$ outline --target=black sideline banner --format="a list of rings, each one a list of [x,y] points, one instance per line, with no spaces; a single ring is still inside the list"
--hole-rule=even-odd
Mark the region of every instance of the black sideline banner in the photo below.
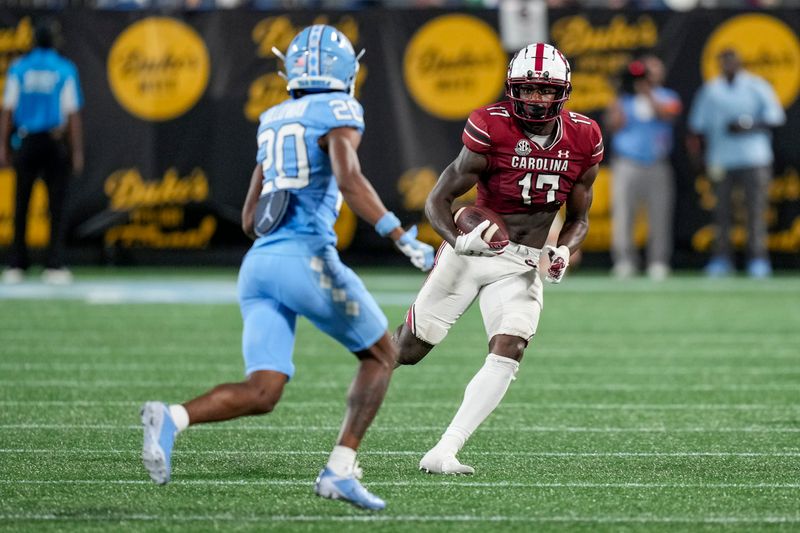
[[[84,259],[124,257],[132,262],[237,261],[249,243],[240,231],[239,212],[255,162],[257,117],[264,109],[286,98],[284,81],[275,73],[282,67],[270,48],[285,50],[295,33],[310,23],[330,23],[344,32],[358,49],[366,48],[356,92],[364,106],[367,127],[360,151],[364,171],[388,205],[407,223],[419,223],[421,237],[436,245],[439,239],[422,217],[424,201],[441,171],[459,153],[462,124],[472,109],[502,98],[508,52],[502,49],[496,11],[451,12],[438,10],[368,11],[332,13],[231,11],[168,14],[140,12],[57,11],[64,33],[64,53],[78,65],[85,99],[86,172],[74,180],[69,201],[70,241],[73,250],[99,252]],[[714,56],[722,47],[733,45],[742,55],[747,67],[770,81],[786,109],[789,121],[776,135],[776,178],[770,191],[770,247],[778,265],[800,267],[800,150],[796,149],[800,126],[800,41],[800,12],[682,12],[550,11],[551,41],[571,60],[574,70],[571,109],[598,118],[614,96],[613,75],[636,54],[652,51],[664,59],[669,71],[667,85],[679,92],[687,110],[702,81],[716,74]],[[713,239],[710,210],[715,201],[706,177],[693,175],[683,149],[685,117],[678,123],[674,159],[678,184],[675,236],[677,266],[701,264]],[[32,22],[43,13],[0,10],[0,85],[12,60],[32,47]],[[341,249],[374,262],[396,255],[388,244],[345,208],[337,225]],[[610,173],[605,165],[597,185],[586,252],[608,252],[610,236]],[[12,169],[0,169],[0,255],[12,239],[14,175]],[[33,193],[28,238],[31,247],[43,247],[48,241],[45,188],[38,184]],[[636,228],[640,243],[646,239],[645,219]],[[733,237],[740,246],[745,242],[741,224]]]

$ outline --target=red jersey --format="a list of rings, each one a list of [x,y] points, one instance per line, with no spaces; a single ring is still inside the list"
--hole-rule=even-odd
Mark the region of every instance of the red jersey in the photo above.
[[[526,134],[513,114],[511,102],[504,101],[474,110],[469,117],[462,134],[462,141],[467,148],[486,157],[489,165],[487,170],[479,179],[476,205],[486,207],[500,214],[511,214],[556,209],[562,205],[578,179],[591,167],[602,160],[604,148],[600,128],[594,120],[576,113],[562,110],[556,121],[555,136],[548,146],[540,146]]]

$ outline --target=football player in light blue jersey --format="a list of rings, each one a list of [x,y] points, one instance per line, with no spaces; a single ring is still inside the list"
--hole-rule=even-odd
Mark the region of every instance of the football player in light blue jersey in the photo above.
[[[352,95],[359,62],[348,39],[333,27],[317,24],[301,31],[291,43],[285,56],[274,50],[285,62],[290,99],[264,112],[260,118],[256,164],[242,214],[243,230],[256,240],[242,263],[239,275],[239,301],[244,322],[243,347],[247,378],[244,382],[220,385],[203,395],[181,405],[147,401],[142,410],[144,430],[143,461],[153,480],[160,485],[169,481],[171,451],[177,434],[190,425],[267,413],[273,409],[294,372],[292,357],[297,315],[302,315],[354,353],[361,363],[350,389],[344,423],[327,464],[316,480],[315,493],[322,497],[344,500],[363,509],[382,510],[386,502],[366,490],[359,481],[361,474],[355,454],[386,393],[397,354],[387,331],[387,320],[358,277],[339,260],[333,228],[343,198],[357,215],[374,226],[379,235],[392,238],[399,250],[424,272],[433,266],[433,247],[416,240],[416,230],[404,231],[398,218],[386,208],[361,171],[357,151],[364,128],[362,107]]]

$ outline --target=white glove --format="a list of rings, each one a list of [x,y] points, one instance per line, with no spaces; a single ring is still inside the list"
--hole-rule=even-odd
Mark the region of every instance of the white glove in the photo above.
[[[402,235],[395,243],[398,249],[409,258],[412,264],[424,272],[429,270],[433,267],[434,261],[434,251],[433,247],[416,239],[418,231],[416,226],[413,226]]]
[[[545,249],[550,260],[550,265],[547,271],[546,280],[551,283],[560,283],[563,278],[569,263],[570,252],[569,248],[563,245],[556,248],[548,244]]]
[[[482,234],[490,224],[490,220],[484,220],[468,233],[463,235],[459,235],[456,239],[454,249],[455,253],[459,255],[476,256],[493,257],[503,253],[503,247],[495,248],[491,246],[483,239]]]

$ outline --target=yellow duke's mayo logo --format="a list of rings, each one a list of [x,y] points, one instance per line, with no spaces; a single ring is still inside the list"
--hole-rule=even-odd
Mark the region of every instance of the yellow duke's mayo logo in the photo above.
[[[209,55],[205,44],[195,30],[181,21],[164,17],[149,17],[133,24],[118,36],[109,53],[107,64],[109,82],[114,96],[127,111],[141,119],[153,121],[166,121],[182,115],[194,106],[203,94],[208,82],[210,67]]]
[[[567,106],[570,110],[586,113],[600,111],[606,108],[615,97],[614,80],[623,66],[628,64],[637,54],[644,50],[652,49],[659,42],[659,28],[654,19],[647,15],[620,14],[614,16],[606,23],[597,22],[584,15],[578,15],[559,18],[552,23],[550,32],[555,46],[569,59],[572,69],[572,80],[573,91]]]
[[[495,30],[483,21],[471,16],[458,14],[440,16],[425,24],[412,38],[406,50],[404,60],[404,77],[409,92],[418,105],[430,114],[442,119],[459,120],[466,118],[473,109],[490,103],[499,98],[504,85],[508,59]]]
[[[429,221],[424,218],[423,212],[427,198],[438,180],[439,171],[431,167],[415,167],[406,170],[397,181],[397,190],[401,195],[403,200],[402,207],[409,212],[419,212],[422,218],[417,224],[419,240],[438,247],[442,241],[441,236],[434,230]],[[456,209],[465,205],[474,204],[477,196],[477,187],[472,187],[470,190],[455,200],[453,208]]]
[[[36,180],[33,186],[28,213],[25,241],[28,247],[35,248],[42,248],[48,245],[50,238],[49,204],[47,187],[42,180]],[[8,246],[13,242],[16,188],[16,177],[12,167],[0,168],[0,246]]]
[[[768,192],[769,204],[765,215],[769,233],[767,242],[769,251],[793,254],[800,252],[800,215],[796,214],[794,208],[800,201],[800,173],[794,166],[789,166],[780,174],[776,174],[770,183]],[[733,193],[732,227],[729,236],[735,249],[744,251],[747,247],[747,215],[743,190],[738,190]],[[699,207],[705,211],[712,211],[718,202],[713,185],[707,176],[700,175],[695,181],[695,191],[697,195]],[[696,230],[692,236],[691,245],[694,250],[704,252],[711,251],[716,238],[717,230],[713,224],[708,224]]]
[[[30,17],[24,17],[19,21],[15,27],[8,27],[0,26],[0,95],[4,88],[5,80],[8,68],[13,60],[22,54],[30,50],[33,44],[33,27]]]
[[[717,28],[707,42],[702,57],[702,75],[707,80],[715,77],[720,74],[717,56],[723,49],[732,48],[738,52],[746,69],[764,78],[771,84],[783,106],[787,108],[794,102],[800,89],[800,42],[792,29],[783,22],[769,15],[755,14],[746,14],[731,18]]]
[[[113,172],[104,182],[104,191],[109,200],[109,209],[129,213],[128,223],[109,228],[103,237],[107,246],[186,249],[195,249],[207,247],[217,228],[217,219],[211,214],[204,215],[195,228],[191,227],[185,216],[185,208],[188,204],[204,202],[209,198],[209,181],[201,168],[195,168],[186,176],[181,177],[175,168],[168,169],[161,180],[144,180],[137,168],[127,168]]]

